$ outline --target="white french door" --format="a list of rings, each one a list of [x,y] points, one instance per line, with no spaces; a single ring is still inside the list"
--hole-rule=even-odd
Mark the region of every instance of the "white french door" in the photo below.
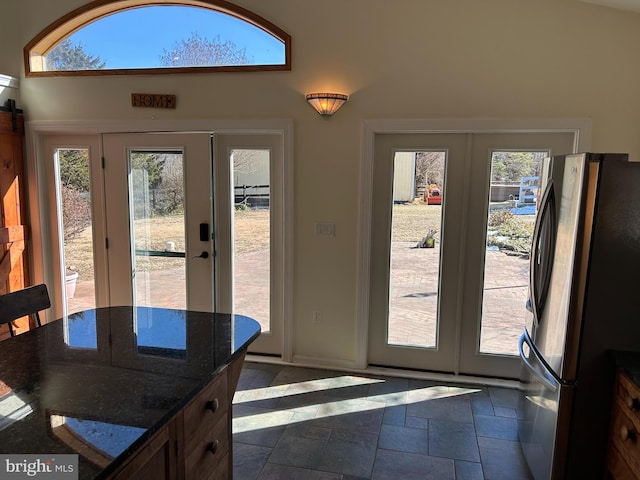
[[[462,221],[465,194],[466,134],[445,134],[441,135],[376,135],[373,180],[373,208],[371,238],[370,285],[369,364],[451,372],[455,364],[457,320],[462,314],[458,298],[459,268],[459,254],[462,247]],[[402,205],[403,199],[398,191],[400,180],[395,178],[396,172],[405,171],[411,176],[416,170],[413,166],[417,152],[441,157],[440,165],[428,180],[439,183],[444,193],[441,204],[424,204],[419,212],[397,212],[396,207]],[[415,248],[420,238],[428,229],[437,230],[437,248]],[[396,222],[401,215],[412,216],[410,229],[415,232],[415,237],[403,235],[407,227]],[[429,274],[417,284],[408,284],[405,280],[417,277],[421,272]],[[403,164],[408,152],[410,169]]]
[[[208,133],[180,134],[103,134],[105,198],[108,261],[109,299],[111,305],[142,305],[210,311],[214,310],[214,251],[211,233],[213,221],[212,204],[211,137]]]
[[[254,353],[282,356],[287,279],[285,273],[287,236],[286,215],[286,182],[283,134],[144,133],[140,134],[105,134],[101,136],[46,136],[44,142],[45,162],[44,175],[48,182],[47,215],[43,216],[43,236],[59,253],[45,274],[49,279],[51,296],[58,299],[55,317],[89,308],[108,305],[144,305],[243,314],[256,319],[262,326],[262,336],[251,346]],[[65,294],[64,271],[75,273],[77,288],[74,295]]]
[[[108,289],[107,260],[105,244],[104,191],[101,163],[100,136],[72,136],[52,135],[44,137],[43,148],[45,161],[41,168],[47,183],[43,196],[41,222],[39,235],[45,245],[51,245],[51,252],[59,252],[42,263],[52,303],[51,313],[54,318],[86,309],[108,304]]]
[[[252,135],[240,134],[215,134],[213,138],[214,150],[214,174],[216,189],[214,208],[216,239],[216,299],[217,311],[238,313],[252,317],[260,323],[262,334],[250,347],[250,352],[271,355],[281,355],[283,350],[283,336],[286,296],[285,259],[286,255],[285,212],[287,206],[285,200],[285,183],[284,148],[282,135],[272,134]]]
[[[519,378],[521,364],[517,348],[517,341],[525,325],[532,319],[526,307],[529,294],[530,262],[529,258],[534,225],[548,170],[545,157],[574,152],[574,133],[515,133],[511,134],[474,134],[470,148],[471,165],[466,223],[464,282],[461,300],[464,310],[461,321],[458,366],[460,373],[488,375],[499,377]],[[519,173],[513,201],[510,196],[500,197],[501,179],[519,166],[535,173]],[[512,236],[506,243],[502,237],[506,235]]]
[[[535,218],[537,193],[544,173],[544,157],[574,151],[574,133],[486,134],[482,133],[456,134],[376,134],[374,142],[370,275],[368,363],[374,365],[511,378],[518,378],[517,339],[527,319],[528,280],[530,236]],[[434,248],[421,248],[430,234],[434,234]],[[415,191],[419,182],[424,191]]]

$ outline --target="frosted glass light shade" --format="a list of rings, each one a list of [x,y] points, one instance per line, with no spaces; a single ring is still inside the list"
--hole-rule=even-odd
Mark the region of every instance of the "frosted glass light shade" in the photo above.
[[[322,116],[331,116],[348,100],[348,96],[343,94],[331,93],[311,93],[306,95],[306,99],[313,108]]]

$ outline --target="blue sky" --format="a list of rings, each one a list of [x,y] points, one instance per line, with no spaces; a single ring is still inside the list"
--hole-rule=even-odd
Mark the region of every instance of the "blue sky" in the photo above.
[[[248,23],[225,14],[198,7],[172,6],[152,6],[137,8],[114,14],[96,21],[73,34],[71,38],[74,43],[80,43],[88,54],[99,57],[106,62],[106,68],[114,69],[123,68],[160,67],[159,58],[165,49],[170,50],[176,42],[190,37],[192,33],[197,33],[202,37],[212,40],[219,35],[221,41],[231,40],[240,48],[246,48],[247,56],[251,64],[277,64],[284,63],[284,47],[282,43],[270,35]]]

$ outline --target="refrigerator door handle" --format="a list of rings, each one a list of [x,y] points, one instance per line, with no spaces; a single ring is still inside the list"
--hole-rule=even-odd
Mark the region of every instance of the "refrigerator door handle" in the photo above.
[[[553,392],[557,391],[560,384],[550,372],[545,363],[537,351],[525,327],[525,330],[522,334],[519,339],[518,345],[520,356],[523,362],[530,371],[534,375],[542,382],[544,386]],[[536,368],[531,361],[531,359],[525,355],[523,346],[524,347],[525,342],[529,348],[530,355],[533,355],[539,368]]]
[[[539,212],[535,222],[532,246],[530,256],[530,276],[529,301],[527,307],[533,313],[535,325],[539,322],[543,307],[546,299],[551,273],[551,267],[553,260],[554,245],[556,234],[556,216],[555,193],[553,182],[550,178],[541,198]],[[543,243],[541,251],[541,242]]]
[[[534,314],[534,321],[537,321],[537,296],[538,298],[537,289],[538,266],[537,262],[538,256],[538,248],[540,236],[542,233],[541,226],[544,213],[544,208],[542,208],[536,220],[534,228],[534,233],[530,255],[530,271],[529,294],[526,305],[527,309]]]

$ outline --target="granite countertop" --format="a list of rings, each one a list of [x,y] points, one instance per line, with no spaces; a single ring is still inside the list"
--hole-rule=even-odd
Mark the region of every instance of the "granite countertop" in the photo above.
[[[613,351],[612,353],[617,367],[623,370],[632,381],[640,388],[640,352],[626,351]]]
[[[99,479],[107,476],[180,410],[226,365],[238,357],[261,332],[257,321],[244,316],[141,307],[107,307],[78,313],[0,343],[0,454],[37,454],[42,455],[79,454],[79,480]]]

